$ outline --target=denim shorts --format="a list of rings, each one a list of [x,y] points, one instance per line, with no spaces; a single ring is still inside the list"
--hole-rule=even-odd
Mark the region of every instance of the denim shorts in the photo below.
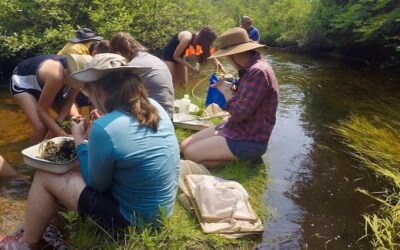
[[[265,153],[267,149],[268,143],[252,141],[240,140],[236,140],[230,139],[225,137],[227,143],[230,150],[233,154],[235,156],[240,160],[247,161],[258,162],[262,161],[261,156]]]
[[[120,212],[118,204],[111,193],[111,192],[100,193],[90,187],[86,186],[82,192],[79,198],[78,205],[78,210],[80,214],[89,217],[95,221],[105,229],[124,229],[131,224],[124,218]]]

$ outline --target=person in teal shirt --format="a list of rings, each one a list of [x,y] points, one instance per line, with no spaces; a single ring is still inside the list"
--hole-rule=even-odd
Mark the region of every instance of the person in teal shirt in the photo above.
[[[82,215],[90,217],[104,228],[116,230],[123,229],[131,225],[139,227],[150,224],[157,226],[163,210],[167,216],[171,216],[178,186],[179,164],[179,148],[172,123],[166,111],[155,101],[148,98],[144,86],[137,75],[148,68],[128,66],[125,58],[117,54],[103,53],[97,55],[86,65],[85,69],[71,74],[67,81],[71,86],[79,87],[88,94],[90,101],[103,115],[92,123],[87,144],[85,140],[85,118],[78,123],[74,122],[71,129],[74,138],[81,170],[75,169],[63,175],[37,170],[29,194],[23,234],[21,239],[10,240],[9,236],[6,242],[0,242],[7,248],[33,246],[39,242],[45,229],[53,217],[57,215],[56,205],[61,204],[68,210],[78,211]],[[71,55],[68,59],[73,60],[81,55]]]

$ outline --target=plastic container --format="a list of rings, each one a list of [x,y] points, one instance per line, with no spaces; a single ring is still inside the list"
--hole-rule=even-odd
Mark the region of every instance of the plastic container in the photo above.
[[[189,114],[189,110],[191,101],[190,102],[189,95],[184,95],[184,98],[180,100],[179,110],[178,112],[182,114]]]
[[[199,71],[200,71],[200,63],[196,63],[195,66],[196,70]]]
[[[223,109],[226,110],[226,107],[227,103],[225,98],[223,94],[216,88],[211,87],[211,85],[218,83],[218,77],[214,72],[210,77],[209,81],[210,85],[208,89],[207,95],[205,103],[206,108],[209,104],[215,103]]]

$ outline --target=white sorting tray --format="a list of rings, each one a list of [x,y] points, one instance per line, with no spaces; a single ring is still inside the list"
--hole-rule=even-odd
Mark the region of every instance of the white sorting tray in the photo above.
[[[21,152],[23,156],[24,162],[26,165],[39,169],[59,174],[65,173],[72,169],[76,164],[77,158],[65,163],[57,163],[53,162],[43,159],[38,158],[39,152],[39,148],[41,143],[35,145],[25,149]],[[75,140],[71,137],[56,137],[48,140],[53,141],[56,143],[59,143],[64,140]]]

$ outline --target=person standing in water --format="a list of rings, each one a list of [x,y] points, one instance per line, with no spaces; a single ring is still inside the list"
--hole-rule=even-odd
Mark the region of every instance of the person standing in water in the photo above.
[[[195,33],[186,30],[180,32],[172,37],[168,44],[164,47],[163,54],[163,59],[167,65],[171,73],[174,84],[180,86],[188,82],[188,69],[195,74],[200,73],[199,66],[195,66],[189,63],[187,59],[192,56],[196,56],[198,65],[206,63],[208,57],[212,55],[215,51],[213,44],[217,37],[217,35],[213,29],[207,26],[202,28],[199,32]],[[211,59],[212,62],[217,70],[225,71],[221,63],[216,59]]]
[[[241,28],[245,29],[247,31],[249,38],[255,42],[260,43],[260,34],[258,30],[258,29],[253,26],[252,25],[252,21],[250,17],[248,16],[242,16],[241,19]]]
[[[61,128],[61,124],[67,116],[71,116],[80,115],[74,103],[76,97],[79,92],[79,89],[69,87],[63,83],[72,69],[79,68],[83,68],[91,57],[87,55],[79,57],[79,61],[67,61],[66,56],[52,55],[43,55],[26,59],[16,66],[13,72],[10,83],[10,91],[26,115],[32,126],[32,131],[30,135],[30,143],[35,144],[40,142],[46,138],[51,138],[57,136],[65,136],[68,134]],[[57,112],[57,116],[54,120],[49,111],[50,107]]]

